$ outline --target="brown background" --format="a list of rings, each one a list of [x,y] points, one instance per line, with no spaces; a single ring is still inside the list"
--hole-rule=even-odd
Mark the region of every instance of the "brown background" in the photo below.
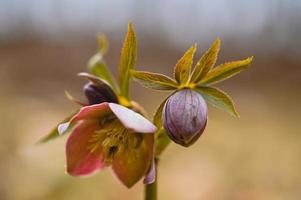
[[[163,155],[159,175],[159,194],[161,199],[190,200],[208,199],[213,200],[227,199],[236,200],[264,200],[301,199],[301,146],[300,120],[301,108],[300,100],[301,94],[301,48],[301,1],[295,1],[196,1],[141,1],[137,0],[119,1],[40,1],[2,0],[0,4],[0,139],[0,199],[20,199],[24,200],[41,199],[110,199],[142,199],[142,183],[138,184],[130,190],[121,185],[108,169],[92,177],[83,179],[70,177],[64,173],[65,158],[64,153],[65,137],[44,145],[36,146],[35,142],[49,131],[62,118],[76,108],[64,96],[65,88],[76,96],[83,99],[82,88],[84,81],[75,74],[84,70],[88,59],[96,50],[96,34],[103,31],[109,38],[111,45],[106,59],[111,69],[115,74],[119,59],[120,50],[128,20],[133,21],[138,38],[138,55],[137,68],[171,75],[173,66],[186,49],[194,43],[198,43],[198,56],[206,50],[214,39],[218,36],[222,39],[222,47],[218,63],[240,59],[253,55],[255,59],[252,67],[238,76],[218,85],[232,96],[241,115],[241,119],[235,119],[220,110],[210,107],[208,126],[204,134],[197,143],[188,149],[172,144]],[[133,83],[132,93],[135,100],[141,103],[151,114],[168,93],[151,91]]]

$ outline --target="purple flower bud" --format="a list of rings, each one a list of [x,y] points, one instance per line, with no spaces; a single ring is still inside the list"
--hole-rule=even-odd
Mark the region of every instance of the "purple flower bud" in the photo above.
[[[207,105],[201,94],[198,93],[190,89],[185,89],[177,92],[170,96],[166,102],[163,111],[163,126],[167,132],[168,136],[175,142],[183,146],[187,147],[193,144],[200,136],[203,132],[206,126],[207,120]]]
[[[84,87],[83,89],[86,96],[88,100],[90,105],[97,104],[105,102],[119,103],[117,97],[114,92],[110,87],[106,85],[102,85],[102,87],[95,86],[93,83],[87,83]]]

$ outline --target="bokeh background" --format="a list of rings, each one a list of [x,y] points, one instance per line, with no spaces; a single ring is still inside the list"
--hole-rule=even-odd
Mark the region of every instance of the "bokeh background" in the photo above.
[[[56,1],[50,0],[0,0],[0,7],[0,186],[0,200],[7,200],[101,199],[108,200],[126,199],[135,200],[142,199],[143,191],[141,182],[129,190],[118,182],[109,169],[88,178],[73,178],[65,174],[64,137],[44,145],[34,145],[38,140],[46,134],[65,116],[77,108],[64,97],[64,90],[68,90],[75,96],[84,99],[81,89],[85,81],[75,75],[79,72],[85,71],[87,61],[95,52],[97,47],[96,36],[99,32],[105,33],[110,41],[110,49],[106,59],[112,71],[116,74],[122,42],[129,19],[133,22],[138,38],[138,53],[137,68],[171,75],[173,66],[189,46],[196,42],[199,48],[197,52],[198,56],[206,50],[218,35],[222,40],[222,47],[218,63],[245,58],[254,54],[255,58],[252,67],[238,76],[224,82],[218,85],[232,96],[241,115],[241,119],[235,119],[220,110],[210,107],[209,122],[206,131],[197,143],[190,148],[185,148],[172,144],[162,156],[159,178],[159,199],[190,200],[301,200],[301,112],[301,1],[296,0],[246,1],[210,0],[206,1],[180,0],[151,1],[129,0],[120,1],[100,0],[81,1],[67,0]],[[168,93],[151,91],[133,83],[132,95],[152,114],[155,109]]]

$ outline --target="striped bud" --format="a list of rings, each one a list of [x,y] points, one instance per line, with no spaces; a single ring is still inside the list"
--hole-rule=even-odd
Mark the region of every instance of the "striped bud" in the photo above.
[[[183,146],[187,147],[193,144],[200,136],[203,132],[206,126],[207,120],[207,105],[201,94],[198,93],[190,89],[184,89],[175,93],[169,97],[165,104],[163,111],[163,126],[167,132],[168,136],[175,142]]]

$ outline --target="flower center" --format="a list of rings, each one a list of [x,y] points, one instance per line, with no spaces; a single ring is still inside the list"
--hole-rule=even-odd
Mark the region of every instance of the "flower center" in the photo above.
[[[124,127],[118,119],[112,117],[106,120],[102,120],[101,123],[102,129],[95,131],[95,132],[90,139],[88,148],[90,151],[92,153],[98,150],[102,150],[104,153],[104,159],[107,164],[111,164],[114,157],[119,154],[126,150],[131,151],[137,149],[140,145],[143,139],[141,134],[132,132]]]

